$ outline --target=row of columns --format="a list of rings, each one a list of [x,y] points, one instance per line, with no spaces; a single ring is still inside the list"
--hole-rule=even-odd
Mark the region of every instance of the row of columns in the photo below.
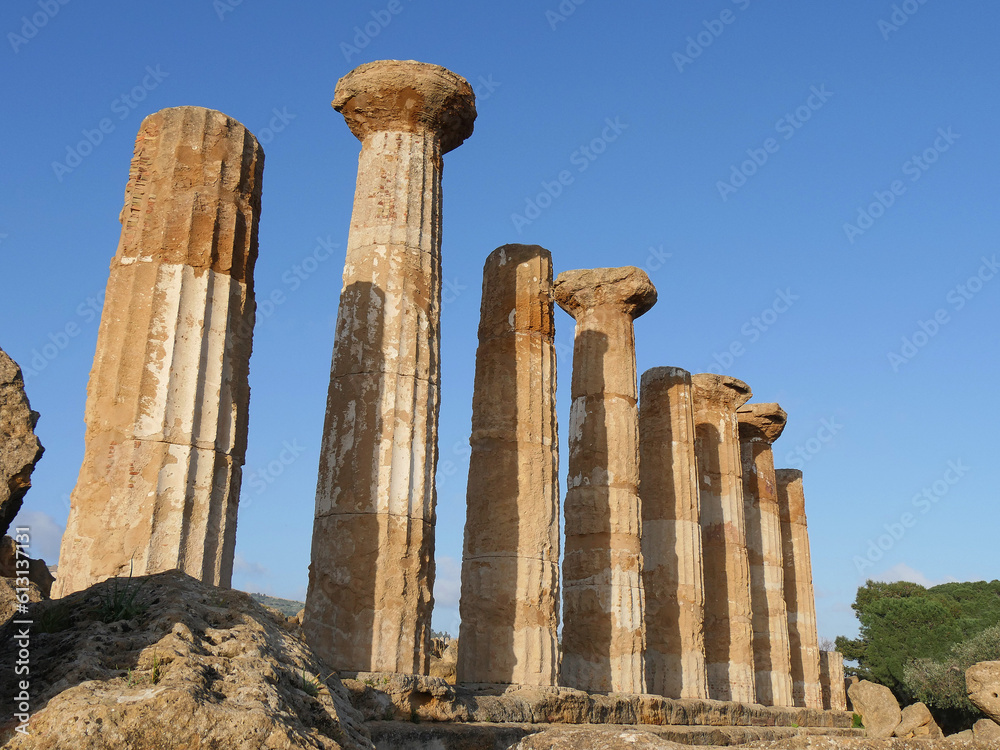
[[[741,408],[751,391],[736,379],[661,367],[646,373],[637,393],[633,320],[654,305],[657,293],[644,272],[634,268],[570,271],[553,280],[551,258],[541,247],[504,246],[487,260],[477,363],[458,669],[460,681],[550,685],[558,683],[586,689],[819,707],[822,696],[801,473],[774,470],[770,447],[785,419],[775,404]],[[247,129],[219,112],[183,106],[148,117],[139,133],[88,393],[86,453],[63,542],[56,595],[65,595],[128,569],[136,575],[177,567],[215,585],[230,585],[249,392],[247,380],[254,311],[252,271],[256,259],[263,152]],[[385,61],[362,66],[339,81],[333,104],[362,143],[323,433],[304,635],[337,670],[427,673],[432,601],[437,417],[440,400],[441,158],[471,134],[476,111],[467,81],[441,67],[412,62]],[[562,596],[559,589],[559,510],[553,300],[576,319]],[[836,659],[828,656],[825,685],[835,685]],[[562,649],[557,634],[560,599],[565,606]]]

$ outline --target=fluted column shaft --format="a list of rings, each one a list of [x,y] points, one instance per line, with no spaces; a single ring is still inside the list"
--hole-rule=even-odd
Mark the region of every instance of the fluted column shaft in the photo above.
[[[474,108],[471,89],[463,79],[437,66],[408,62],[385,61],[362,66],[340,80],[334,103],[362,144],[336,331],[318,477],[309,584],[303,626],[307,640],[332,667],[342,670],[426,673],[428,667],[434,560],[436,438],[440,396],[441,188],[442,155],[471,133]],[[443,114],[457,111],[466,118],[464,134],[456,137]]]
[[[752,703],[755,699],[749,567],[746,542],[741,462],[736,410],[752,396],[749,387],[738,379],[710,374],[700,374],[692,376],[704,561],[706,665],[710,699]]]
[[[476,370],[462,573],[461,620],[457,669],[458,682],[555,686],[558,676],[559,520],[558,473],[558,444],[555,403],[556,374],[552,290],[551,253],[538,246],[506,245],[493,252],[485,263]]]
[[[776,472],[783,550],[785,597],[787,612],[793,686],[794,705],[822,709],[822,694],[820,682],[820,660],[809,541],[801,470],[779,468]]]
[[[748,404],[738,410],[744,490],[744,501],[752,612],[756,702],[764,705],[793,706],[790,658],[782,560],[782,547],[772,444],[780,435],[786,423],[786,413],[776,404]]]
[[[576,319],[568,448],[570,453],[565,510],[566,550],[563,569],[564,617],[561,684],[583,690],[643,693],[643,594],[641,578],[641,513],[638,492],[638,416],[633,320],[655,303],[655,290],[642,270],[631,268],[565,272],[556,279],[556,302]]]
[[[679,368],[659,367],[644,372],[641,381],[639,408],[640,488],[642,514],[642,578],[645,597],[645,675],[648,692],[673,698],[708,699],[704,636],[704,585],[700,507],[690,373]]]
[[[117,253],[112,260],[86,405],[86,447],[60,555],[60,568],[53,595],[62,596],[114,575],[142,575],[177,568],[213,585],[230,586],[234,556],[237,509],[247,438],[248,376],[255,308],[252,275],[256,259],[263,161],[262,147],[245,127],[220,112],[194,106],[162,110],[144,119],[137,137],[121,219],[123,227]]]
[[[823,709],[828,710],[847,711],[847,705],[843,654],[835,651],[820,651],[820,680],[822,693]]]

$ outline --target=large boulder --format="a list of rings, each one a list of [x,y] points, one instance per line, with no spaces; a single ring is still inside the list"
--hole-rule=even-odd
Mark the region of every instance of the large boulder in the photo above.
[[[943,733],[925,704],[919,701],[903,709],[901,713],[901,720],[893,732],[894,736],[903,738],[926,737],[938,738],[943,737]]]
[[[40,458],[44,450],[33,431],[40,415],[32,410],[24,390],[24,382],[20,367],[0,348],[0,535],[5,534],[21,507],[24,496],[30,487],[30,477],[36,463]]]
[[[966,672],[966,682],[969,700],[994,721],[1000,723],[1000,661],[991,661],[989,662],[980,662],[970,667]]]
[[[0,705],[0,745],[9,750],[76,750],[192,748],[224,748],[228,750],[369,749],[373,747],[357,711],[351,707],[343,687],[279,613],[268,610],[241,592],[209,586],[175,570],[136,579],[110,579],[60,599],[31,605],[27,616],[34,621],[30,636],[30,714],[25,735],[17,730],[24,722],[12,700]],[[10,622],[0,630],[0,664],[14,664],[17,652],[17,626]],[[0,695],[16,696],[14,669],[0,669]]]
[[[902,715],[898,702],[890,690],[886,687],[866,680],[863,680],[849,687],[849,695],[855,712],[860,714],[868,737],[880,739],[892,737],[894,731],[901,721]]]

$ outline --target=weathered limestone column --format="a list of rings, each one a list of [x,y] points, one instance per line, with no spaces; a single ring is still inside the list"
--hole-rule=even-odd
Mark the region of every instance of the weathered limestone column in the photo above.
[[[835,651],[820,651],[820,681],[822,693],[823,709],[829,710],[847,711],[847,704],[843,655]]]
[[[746,544],[740,449],[736,411],[752,396],[749,386],[735,378],[712,374],[692,375],[692,384],[703,542],[705,600],[705,645],[709,694],[711,699],[754,703],[755,697],[749,568]]]
[[[538,246],[513,244],[497,248],[485,262],[476,369],[462,574],[461,621],[457,668],[458,682],[554,686],[558,677],[559,522],[558,449],[555,395],[556,388],[551,253]]]
[[[644,693],[643,662],[643,592],[641,578],[641,513],[638,492],[638,415],[633,321],[656,303],[656,291],[645,272],[633,267],[568,271],[559,275],[555,284],[555,301],[576,320],[572,383],[572,402],[568,441],[570,456],[565,506],[564,613],[561,684],[587,691]]]
[[[140,126],[120,217],[123,228],[111,268],[88,388],[85,453],[62,542],[54,596],[63,596],[115,575],[143,575],[176,568],[213,585],[230,586],[234,554],[237,509],[247,437],[248,376],[255,308],[252,274],[257,255],[263,151],[251,132],[223,113],[198,107],[176,107],[149,115]]]
[[[337,323],[319,468],[309,582],[303,627],[308,643],[337,670],[426,673],[428,668],[434,558],[436,438],[440,394],[441,208],[442,155],[459,146],[472,132],[475,111],[473,90],[464,79],[439,66],[409,61],[381,61],[362,65],[338,81],[333,105],[362,144]]]
[[[757,704],[777,706],[793,706],[787,612],[785,607],[781,533],[772,445],[782,432],[788,415],[775,403],[746,404],[737,411],[741,450],[746,531],[749,564],[753,633],[753,647]]]
[[[642,577],[645,600],[645,677],[648,692],[673,698],[708,699],[704,636],[704,598],[702,536],[690,373],[679,368],[657,367],[642,374],[639,407],[640,489],[642,516]]]
[[[820,661],[809,542],[801,470],[780,468],[776,473],[783,551],[785,603],[787,609],[794,705],[822,709],[822,695],[820,683]]]

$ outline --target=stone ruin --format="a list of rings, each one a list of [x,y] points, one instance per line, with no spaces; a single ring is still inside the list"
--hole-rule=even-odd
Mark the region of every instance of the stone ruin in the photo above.
[[[752,389],[736,378],[658,366],[637,377],[633,321],[656,304],[656,290],[644,272],[633,267],[562,271],[553,279],[553,256],[540,246],[503,245],[486,258],[476,368],[456,673],[458,683],[573,688],[594,693],[625,693],[817,710],[845,708],[842,657],[819,650],[801,471],[775,468],[772,447],[787,419],[778,404],[748,404]],[[246,128],[218,111],[180,106],[146,117],[137,139],[88,392],[86,450],[61,551],[56,595],[63,596],[113,576],[179,569],[206,582],[228,588],[232,572],[238,495],[247,437],[248,371],[254,315],[253,281],[264,152]],[[361,144],[319,465],[304,636],[318,654],[340,673],[379,672],[427,675],[431,648],[440,359],[442,158],[472,134],[476,111],[470,84],[445,68],[416,62],[384,61],[363,65],[339,80],[333,103]],[[555,303],[575,319],[562,589],[560,585],[560,502],[556,402]]]

